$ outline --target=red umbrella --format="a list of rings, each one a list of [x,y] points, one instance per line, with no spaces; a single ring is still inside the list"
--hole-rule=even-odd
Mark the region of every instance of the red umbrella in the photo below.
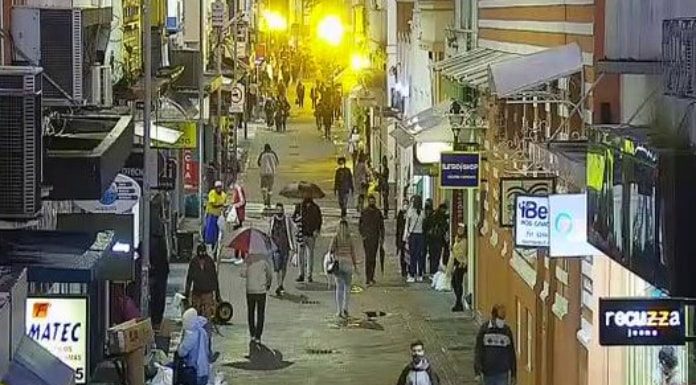
[[[238,250],[245,254],[254,254],[271,255],[275,247],[268,235],[260,230],[249,227],[243,227],[233,232],[231,236],[231,240],[229,244],[230,249]]]

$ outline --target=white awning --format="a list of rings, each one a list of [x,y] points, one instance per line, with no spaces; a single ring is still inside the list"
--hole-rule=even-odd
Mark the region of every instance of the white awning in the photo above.
[[[424,130],[437,126],[442,121],[447,121],[446,115],[449,110],[451,102],[449,101],[444,101],[435,106],[423,110],[412,116],[402,120],[401,123],[404,129],[412,135],[415,135]]]
[[[582,70],[583,63],[581,50],[577,43],[572,43],[567,45],[549,49],[532,54],[496,63],[490,66],[490,88],[493,94],[500,98],[509,97],[534,88],[544,84],[573,74]]]
[[[414,141],[414,137],[407,132],[401,125],[397,125],[390,133],[390,136],[394,138],[397,144],[401,147],[408,147],[413,145]]]
[[[511,59],[517,57],[517,55],[510,53],[483,48],[477,48],[462,54],[448,58],[434,64],[433,69],[440,72],[446,77],[475,88],[483,89],[487,88],[489,75],[488,68],[492,64]]]
[[[183,133],[181,131],[156,124],[151,122],[150,127],[150,135],[152,140],[162,142],[168,144],[172,144],[176,143]],[[144,137],[144,124],[141,120],[141,122],[136,122],[134,127],[135,135],[140,137]]]

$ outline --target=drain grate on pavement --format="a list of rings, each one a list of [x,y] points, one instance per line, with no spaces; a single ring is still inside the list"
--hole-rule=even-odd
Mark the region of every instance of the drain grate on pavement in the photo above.
[[[300,303],[300,304],[305,305],[316,305],[320,304],[320,301],[316,300],[303,299]]]
[[[339,353],[335,350],[331,349],[325,349],[309,348],[311,349],[306,349],[306,352],[311,355],[329,355]]]

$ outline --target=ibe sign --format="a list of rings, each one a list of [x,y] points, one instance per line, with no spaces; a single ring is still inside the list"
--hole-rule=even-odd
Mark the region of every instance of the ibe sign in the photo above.
[[[548,247],[549,243],[549,201],[548,197],[517,195],[515,205],[515,243],[517,247]]]
[[[29,297],[26,302],[26,334],[75,371],[75,384],[86,384],[88,375],[88,339],[89,331],[87,322],[88,310],[88,297]]]

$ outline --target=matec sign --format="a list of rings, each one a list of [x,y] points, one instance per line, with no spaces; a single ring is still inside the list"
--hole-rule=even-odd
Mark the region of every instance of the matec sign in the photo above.
[[[653,345],[683,345],[686,339],[684,305],[681,300],[668,298],[622,298],[618,299],[612,298],[601,298],[599,304],[599,343],[604,346]]]

